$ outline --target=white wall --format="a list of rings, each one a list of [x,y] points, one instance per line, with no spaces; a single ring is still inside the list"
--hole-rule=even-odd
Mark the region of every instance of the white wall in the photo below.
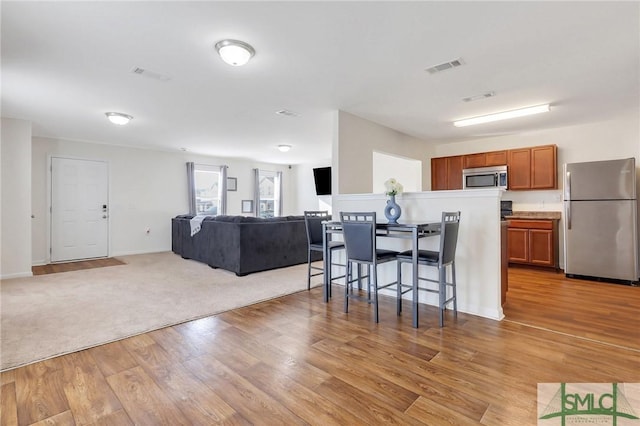
[[[403,186],[403,191],[408,192],[420,192],[423,190],[422,185],[422,161],[391,155],[373,151],[372,191],[375,193],[384,193],[386,190],[384,184],[389,178],[393,178]]]
[[[513,200],[515,210],[528,210],[561,211],[562,164],[567,163],[635,157],[637,165],[640,165],[640,111],[635,110],[611,120],[520,134],[480,139],[452,144],[442,143],[435,146],[436,157],[551,144],[558,145],[558,179],[559,189],[554,191],[507,191],[502,199]]]
[[[456,255],[456,274],[458,293],[458,309],[463,312],[498,320],[504,318],[501,303],[501,259],[500,222],[497,213],[502,190],[494,189],[475,190],[439,191],[401,194],[397,200],[402,208],[402,215],[399,222],[413,221],[418,222],[441,222],[441,211],[461,211],[461,216]],[[349,194],[334,196],[334,211],[376,211],[378,222],[385,222],[384,211],[387,197],[382,194]],[[378,238],[378,247],[401,251],[410,248],[408,240],[395,238]],[[396,266],[395,261],[379,265],[379,284],[396,281]],[[439,236],[420,239],[420,249],[438,250]],[[437,305],[437,296],[420,292],[419,299],[421,303]],[[421,276],[426,276],[433,279],[437,278],[436,268],[421,267]],[[411,279],[410,267],[403,268],[403,281]],[[405,304],[403,315],[411,315],[410,304]],[[393,296],[396,294],[382,290]],[[343,258],[337,260],[344,264]],[[344,252],[338,252],[342,257]],[[411,297],[410,293],[404,297]]]
[[[433,155],[433,147],[427,142],[339,110],[336,136],[337,140],[333,146],[333,170],[338,172],[334,180],[337,180],[338,194],[373,193],[372,185],[373,175],[373,152],[376,151],[422,161],[422,188],[430,188],[430,159]]]
[[[291,170],[285,165],[276,165],[232,159],[208,157],[179,152],[168,152],[46,138],[33,138],[32,163],[33,183],[32,187],[33,209],[33,251],[30,257],[34,264],[48,263],[49,231],[47,224],[48,160],[50,156],[103,160],[109,163],[110,223],[110,243],[109,252],[110,256],[171,250],[171,218],[176,215],[188,213],[188,202],[186,168],[185,163],[191,161],[203,164],[228,165],[228,177],[237,177],[237,191],[228,191],[228,214],[241,214],[241,199],[253,199],[253,178],[252,169],[257,167],[266,170],[283,171],[283,193],[292,195],[284,198],[284,215],[294,214],[297,207],[297,200],[292,188]],[[152,231],[147,235],[146,228]]]
[[[0,254],[1,260],[0,277],[4,279],[16,277],[31,276],[31,255],[32,249],[31,232],[31,215],[32,211],[31,192],[31,123],[23,120],[1,118],[0,152],[1,168],[1,235]]]
[[[330,160],[309,164],[303,164],[292,166],[292,186],[296,201],[295,214],[301,214],[306,210],[331,210],[331,196],[317,196],[315,190],[315,186],[313,174],[313,168],[328,167],[332,164]]]

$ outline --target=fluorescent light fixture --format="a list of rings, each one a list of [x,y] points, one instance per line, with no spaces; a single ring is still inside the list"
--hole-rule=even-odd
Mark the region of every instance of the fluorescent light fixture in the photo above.
[[[133,117],[129,115],[123,113],[113,112],[107,112],[105,114],[110,121],[114,124],[121,125],[125,125],[129,123],[129,121],[133,119]]]
[[[248,44],[242,41],[236,40],[226,39],[215,44],[215,48],[224,62],[233,66],[241,66],[246,64],[249,60],[255,54],[255,50]]]
[[[550,111],[550,105],[548,104],[542,105],[536,106],[513,110],[492,114],[480,116],[454,121],[454,126],[461,127],[478,124],[513,118],[536,114]]]
[[[280,144],[279,146],[278,144],[278,149],[282,152],[287,152],[293,147],[290,145],[284,144]]]

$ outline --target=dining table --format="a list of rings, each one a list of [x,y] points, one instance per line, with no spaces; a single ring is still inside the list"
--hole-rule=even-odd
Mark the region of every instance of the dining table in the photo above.
[[[419,241],[424,238],[436,236],[440,235],[441,221],[404,221],[400,223],[394,223],[376,222],[376,238],[394,238],[407,239],[411,240],[412,260],[412,324],[414,328],[418,328],[419,321],[418,314],[418,259]],[[323,279],[323,297],[326,304],[329,300],[331,283],[329,279],[329,269],[332,266],[325,260],[329,258],[329,243],[332,239],[334,235],[338,235],[342,233],[342,223],[339,221],[322,221],[324,270]]]

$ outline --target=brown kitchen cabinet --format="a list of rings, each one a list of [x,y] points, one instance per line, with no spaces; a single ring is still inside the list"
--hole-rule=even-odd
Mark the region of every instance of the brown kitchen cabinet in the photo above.
[[[508,150],[508,177],[509,181],[508,188],[510,190],[551,189],[557,189],[557,145],[546,145],[534,147]]]
[[[559,268],[558,257],[558,221],[541,219],[532,220],[520,219],[509,220],[508,231],[508,242],[509,262],[514,263],[550,267],[557,269]]]
[[[475,154],[470,154],[464,155],[464,168],[466,169],[471,168],[486,167],[486,153],[477,153]]]
[[[498,166],[507,165],[508,160],[507,155],[507,150],[502,150],[504,151],[499,151],[487,152],[485,156],[486,160],[485,161],[485,166],[489,167],[490,166]]]
[[[507,165],[507,151],[506,150],[502,151],[487,152],[471,154],[464,155],[464,169],[473,168],[505,165]]]
[[[449,157],[431,158],[431,190],[447,190],[462,189],[462,180],[463,156],[453,156]]]
[[[495,166],[507,165],[507,150],[498,151],[470,154],[464,155],[464,169],[473,168]]]

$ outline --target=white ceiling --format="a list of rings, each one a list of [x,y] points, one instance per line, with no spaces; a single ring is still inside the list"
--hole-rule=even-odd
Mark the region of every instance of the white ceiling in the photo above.
[[[638,108],[640,85],[640,4],[636,2],[218,2],[1,2],[2,116],[33,121],[33,135],[171,150],[185,148],[190,152],[287,164],[314,162],[330,159],[336,109],[346,111],[428,141],[448,142],[499,134],[508,134],[602,120]],[[552,112],[503,122],[455,129],[451,120],[549,102]],[[257,55],[245,67],[232,67],[222,62],[213,49],[215,42],[229,37],[242,40],[254,46]],[[136,117],[128,126],[112,126],[103,115],[108,111],[120,111]],[[461,57],[466,65],[431,76],[425,68]],[[134,66],[171,77],[166,82],[131,73]],[[489,91],[497,96],[467,103],[461,99]],[[280,116],[274,113],[282,108],[297,112],[299,117]],[[280,153],[275,147],[281,143],[294,145],[289,153]]]

